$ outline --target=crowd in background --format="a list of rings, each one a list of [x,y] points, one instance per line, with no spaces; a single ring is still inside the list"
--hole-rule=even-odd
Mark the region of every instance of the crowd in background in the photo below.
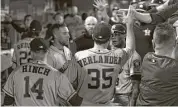
[[[16,23],[14,21],[10,15],[6,15],[5,20],[21,35],[19,40],[13,47],[12,65],[9,70],[11,71],[17,68],[33,59],[40,60],[45,60],[52,67],[66,75],[67,79],[63,77],[67,85],[60,83],[70,91],[63,93],[65,89],[59,88],[58,96],[62,96],[62,100],[59,105],[89,105],[108,105],[109,102],[113,105],[122,106],[149,105],[156,106],[160,105],[169,106],[173,105],[178,106],[178,66],[177,62],[178,56],[177,42],[178,28],[178,4],[177,0],[133,0],[128,8],[129,9],[122,9],[117,2],[109,6],[107,0],[95,0],[93,5],[94,7],[91,11],[78,14],[80,10],[75,6],[71,6],[66,13],[60,10],[55,12],[51,20],[44,24],[40,20],[36,20],[30,15],[26,15],[24,18],[24,26],[20,26]],[[96,101],[92,101],[95,99],[90,99],[90,93],[85,95],[86,91],[82,92],[81,89],[85,90],[83,83],[86,78],[86,73],[82,72],[81,67],[86,68],[83,66],[87,65],[87,61],[91,61],[89,53],[96,48],[103,49],[100,54],[105,52],[121,49],[122,49],[113,54],[120,55],[124,64],[120,64],[123,71],[117,73],[117,79],[114,78],[114,88],[110,90],[113,96],[106,95],[101,101],[96,98]],[[23,101],[18,102],[18,98],[15,98],[10,94],[4,98],[4,105],[13,104],[14,101],[20,103],[16,105],[24,105],[26,101],[21,99]],[[25,57],[18,59],[20,55],[16,54],[17,50],[24,47],[29,48],[27,45],[18,45],[22,43],[30,44],[31,53],[29,49],[24,50],[31,54],[29,55],[24,54]],[[6,79],[2,84],[5,91],[14,92],[10,88],[11,83],[9,78],[16,78],[9,75],[8,80],[5,86]],[[63,81],[58,79],[54,76],[54,81]],[[110,77],[105,77],[106,75],[103,78],[110,81]],[[97,84],[97,80],[94,76],[91,80],[96,80]],[[77,94],[73,95],[75,89]],[[37,51],[42,49],[41,53]],[[105,101],[107,98],[111,101]],[[127,59],[125,63],[123,59]],[[63,100],[67,100],[67,104]],[[55,106],[55,103],[50,104]],[[70,97],[71,94],[74,97]],[[36,84],[38,85],[39,80]],[[56,87],[61,87],[57,85]]]

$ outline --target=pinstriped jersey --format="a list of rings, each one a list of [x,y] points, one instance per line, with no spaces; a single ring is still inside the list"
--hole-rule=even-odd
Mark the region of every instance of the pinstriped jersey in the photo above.
[[[128,61],[127,62],[123,67],[122,72],[119,74],[118,79],[118,85],[116,87],[116,93],[121,94],[130,94],[132,91],[132,87],[131,76],[136,75],[141,75],[140,70],[141,62],[141,58],[139,54],[135,51]]]
[[[31,60],[30,47],[30,42],[34,39],[32,38],[24,38],[24,39],[19,41],[18,43],[14,45],[14,51],[12,59],[13,64],[13,68],[15,68],[23,64],[27,63]]]
[[[66,76],[62,74],[55,69],[48,65],[40,61],[36,61],[30,63],[24,64],[16,69],[16,70],[11,73],[3,89],[6,94],[12,97],[14,97],[16,105],[19,106],[55,106],[59,105],[60,101],[64,101],[62,100],[68,101],[75,93],[75,92],[72,86]]]
[[[105,105],[112,99],[114,92],[115,85],[118,75],[118,74],[121,70],[122,67],[126,62],[132,53],[129,49],[119,49],[111,51],[106,49],[100,49],[102,50],[92,48],[92,49],[77,52],[75,55],[75,56],[80,66],[84,68],[86,73],[88,74],[86,79],[85,79],[83,84],[79,92],[79,95],[84,98],[82,105],[84,106],[105,104]]]

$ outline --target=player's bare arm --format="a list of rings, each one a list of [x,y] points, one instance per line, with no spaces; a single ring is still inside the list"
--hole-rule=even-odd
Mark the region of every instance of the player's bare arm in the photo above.
[[[139,88],[140,80],[136,79],[132,79],[132,83],[133,87],[131,88],[133,88],[132,93],[129,104],[131,106],[135,106],[136,105],[136,101],[139,93]],[[136,77],[133,78],[140,78],[140,74],[139,77],[134,76]],[[137,76],[138,76],[138,75],[137,74]]]
[[[131,62],[130,72],[131,76],[130,77],[132,85],[132,92],[129,103],[130,106],[135,106],[136,105],[136,101],[139,93],[139,86],[141,78],[141,74],[140,70],[141,64],[141,57],[136,52],[134,53],[132,58],[133,58]]]
[[[133,15],[134,17],[134,13],[133,6],[130,6],[129,9],[127,16],[127,23],[126,24],[127,28],[126,43],[126,48],[133,50],[132,51],[132,53],[135,49],[135,38],[133,30],[134,19]]]

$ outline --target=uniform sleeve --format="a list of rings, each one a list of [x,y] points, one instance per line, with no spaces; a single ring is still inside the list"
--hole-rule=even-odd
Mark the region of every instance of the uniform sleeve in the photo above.
[[[178,10],[178,3],[171,5],[159,12],[150,14],[152,18],[152,23],[151,21],[152,24],[156,24],[164,22],[170,17],[172,17],[170,16]]]
[[[53,59],[54,55],[53,56],[48,52],[46,59],[46,63],[50,65],[51,66],[56,69],[56,63],[54,62],[56,62],[54,58]]]
[[[131,49],[126,48],[122,49],[122,50],[120,54],[122,55],[121,58],[121,66],[123,66],[128,60],[131,56],[132,56],[133,52]]]
[[[3,89],[4,93],[5,93],[10,96],[13,97],[14,97],[14,93],[15,95],[14,90],[14,83],[13,79],[14,73],[16,71],[13,71],[9,76]]]
[[[66,101],[69,101],[73,96],[73,95],[77,94],[76,93],[68,79],[64,74],[59,74],[61,75],[55,78],[57,78],[56,81],[57,91],[57,95],[58,95],[63,99]],[[58,71],[57,73],[59,73]]]
[[[141,57],[140,56],[136,51],[131,58],[130,65],[130,76],[137,75],[141,75],[140,69],[141,65]]]
[[[83,74],[84,72],[83,73],[82,69],[78,64],[77,62],[73,57],[69,64],[68,68],[66,69],[65,73],[69,80],[72,84],[75,90],[77,90],[77,89],[79,86],[80,81],[84,80],[82,79],[83,77],[81,76],[85,74]]]

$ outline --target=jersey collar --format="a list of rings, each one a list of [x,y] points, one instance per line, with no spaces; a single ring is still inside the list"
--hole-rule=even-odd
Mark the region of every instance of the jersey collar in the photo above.
[[[59,49],[52,45],[53,46],[50,46],[51,49],[56,52],[60,54],[64,54],[64,51],[63,50],[59,50]]]

